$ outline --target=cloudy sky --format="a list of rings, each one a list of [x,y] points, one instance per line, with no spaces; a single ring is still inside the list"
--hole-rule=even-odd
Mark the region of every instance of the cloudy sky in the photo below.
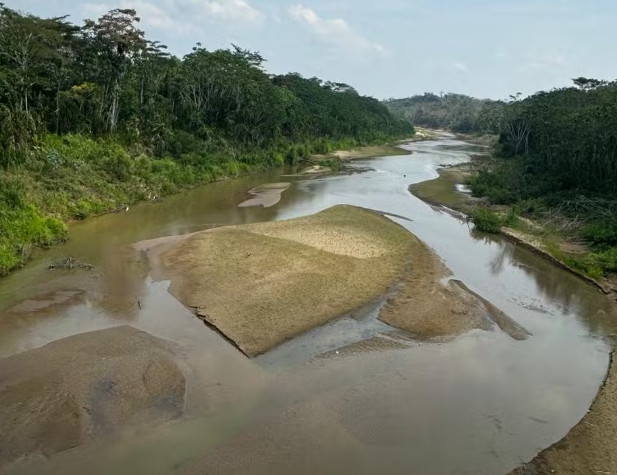
[[[361,92],[378,98],[405,97],[426,91],[467,93],[478,97],[505,98],[516,91],[525,94],[570,84],[570,78],[581,76],[609,79],[617,79],[617,0],[302,0],[216,0],[4,0],[7,6],[42,16],[70,14],[73,22],[80,23],[85,18],[95,19],[111,8],[135,8],[142,19],[142,27],[150,39],[157,39],[168,45],[172,53],[182,56],[197,42],[210,49],[226,47],[232,42],[245,48],[260,51],[268,60],[267,67],[272,73],[293,72],[351,84]]]

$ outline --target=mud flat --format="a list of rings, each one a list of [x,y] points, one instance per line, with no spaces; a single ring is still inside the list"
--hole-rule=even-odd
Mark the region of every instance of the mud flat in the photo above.
[[[249,357],[261,354],[288,340],[386,295],[391,295],[390,302],[380,316],[383,321],[418,336],[427,337],[454,335],[474,328],[491,329],[490,316],[483,303],[472,294],[454,284],[444,287],[439,280],[448,273],[436,256],[420,241],[396,223],[373,211],[340,205],[307,217],[271,223],[224,227],[190,235],[141,243],[137,247],[149,254],[155,278],[171,281],[170,292]]]
[[[169,343],[127,326],[122,326],[111,329],[87,333],[59,340],[42,347],[0,360],[0,418],[2,429],[0,433],[0,467],[45,457],[85,443],[100,436],[107,436],[130,424],[157,424],[179,417],[184,410],[185,377],[175,362]]]
[[[260,206],[267,208],[274,206],[281,200],[282,194],[285,191],[290,187],[291,183],[272,183],[261,185],[247,192],[253,197],[238,205],[240,207],[249,207]]]
[[[568,474],[617,474],[617,372],[613,353],[611,357],[611,363],[607,377],[597,397],[586,416],[561,440],[541,453],[530,462],[513,471],[511,475]]]

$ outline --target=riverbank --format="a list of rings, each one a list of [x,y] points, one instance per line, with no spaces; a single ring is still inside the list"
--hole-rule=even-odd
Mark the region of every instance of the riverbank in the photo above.
[[[511,475],[535,475],[555,473],[590,474],[607,473],[615,473],[617,469],[617,440],[614,436],[617,431],[617,373],[612,352],[608,373],[588,414],[570,431],[566,437],[542,452],[530,462],[513,471]],[[567,259],[569,253],[576,252],[580,255],[584,250],[553,234],[547,235],[543,227],[530,220],[519,218],[516,222],[517,228],[501,226],[498,233],[517,244],[527,248],[560,267],[576,275],[595,287],[613,300],[616,292],[608,279],[597,280],[570,266]],[[444,206],[459,212],[464,216],[471,216],[478,207],[485,207],[486,203],[474,198],[468,193],[460,191],[469,177],[474,175],[473,166],[468,163],[438,170],[439,178],[411,185],[408,190],[415,196],[435,206]],[[504,207],[500,207],[495,211],[504,217],[508,212]]]
[[[26,166],[5,170],[0,181],[0,205],[5,210],[0,216],[0,277],[22,266],[39,250],[57,244],[69,238],[67,223],[112,212],[123,212],[129,210],[132,204],[143,201],[158,201],[164,197],[198,186],[260,172],[292,163],[309,160],[315,153],[340,147],[349,147],[349,151],[338,152],[350,158],[366,158],[386,154],[403,153],[400,148],[385,144],[357,147],[358,142],[353,139],[336,141],[323,139],[300,144],[290,144],[276,148],[245,153],[235,151],[224,156],[218,155],[208,164],[196,164],[171,158],[155,158],[138,149],[132,150],[111,139],[97,140],[78,135],[60,136],[51,135],[44,137],[43,142]]]
[[[613,300],[617,299],[617,287],[612,277],[591,276],[575,267],[578,261],[591,253],[585,246],[571,240],[554,230],[549,230],[544,226],[537,222],[514,215],[512,209],[504,206],[489,206],[486,200],[473,198],[466,188],[466,181],[476,173],[472,162],[451,167],[438,169],[439,177],[435,179],[411,185],[408,189],[413,195],[430,204],[437,206],[443,206],[459,212],[472,219],[474,212],[479,209],[490,209],[496,218],[495,225],[499,233],[508,239],[537,253],[553,263],[576,275],[595,287]]]

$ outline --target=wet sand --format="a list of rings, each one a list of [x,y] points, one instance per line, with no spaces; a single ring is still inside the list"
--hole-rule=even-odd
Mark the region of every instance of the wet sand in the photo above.
[[[282,193],[290,187],[291,183],[272,183],[261,185],[248,191],[248,194],[252,196],[252,198],[241,203],[238,206],[242,208],[245,207],[261,206],[265,208],[268,208],[273,206],[280,202]]]
[[[103,436],[108,436],[128,425],[146,424],[151,426],[179,417],[184,409],[185,377],[175,362],[171,344],[127,326],[122,326],[106,330],[87,333],[59,340],[48,345],[0,360],[0,418],[2,429],[0,433],[0,466],[6,467],[10,463],[46,457]]]
[[[401,282],[398,290],[382,310],[379,318],[388,324],[406,331],[416,338],[424,339],[441,338],[459,335],[475,329],[492,330],[495,324],[514,339],[523,340],[530,336],[529,332],[488,301],[470,289],[462,281],[451,279],[444,284],[444,280],[450,273],[446,266],[420,241],[415,248],[412,269]]]
[[[465,183],[465,179],[470,175],[468,164],[463,164],[455,167],[438,169],[439,177],[434,179],[417,183],[410,186],[409,190],[413,195],[430,204],[440,206],[445,206],[463,212],[468,213],[473,209],[474,199],[467,193],[463,193],[456,188],[457,185]]]

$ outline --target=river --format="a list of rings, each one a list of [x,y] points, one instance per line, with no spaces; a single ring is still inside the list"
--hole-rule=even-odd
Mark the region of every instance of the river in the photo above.
[[[142,203],[124,212],[91,219],[71,225],[69,242],[42,254],[0,283],[0,356],[6,356],[82,332],[126,324],[181,344],[188,384],[185,418],[154,430],[135,428],[112,439],[62,453],[32,469],[32,473],[279,473],[349,473],[504,474],[564,436],[586,413],[607,371],[610,347],[605,337],[617,333],[616,320],[608,301],[595,289],[534,254],[499,237],[476,233],[464,222],[415,198],[407,191],[410,184],[434,178],[439,165],[465,162],[477,148],[445,133],[436,140],[404,145],[414,154],[357,161],[352,166],[370,171],[321,177],[289,177],[281,170],[211,185],[167,198],[162,203]],[[527,341],[515,341],[502,332],[475,331],[452,340],[431,343],[412,341],[388,349],[354,344],[388,329],[375,319],[377,308],[367,308],[300,337],[250,361],[167,293],[168,283],[152,281],[145,263],[129,251],[132,242],[224,225],[286,219],[313,213],[337,204],[353,204],[406,217],[392,218],[432,247],[456,277],[533,333]],[[239,208],[249,190],[260,184],[290,180],[291,186],[272,208]],[[49,261],[69,255],[95,265],[93,271],[48,271]]]

